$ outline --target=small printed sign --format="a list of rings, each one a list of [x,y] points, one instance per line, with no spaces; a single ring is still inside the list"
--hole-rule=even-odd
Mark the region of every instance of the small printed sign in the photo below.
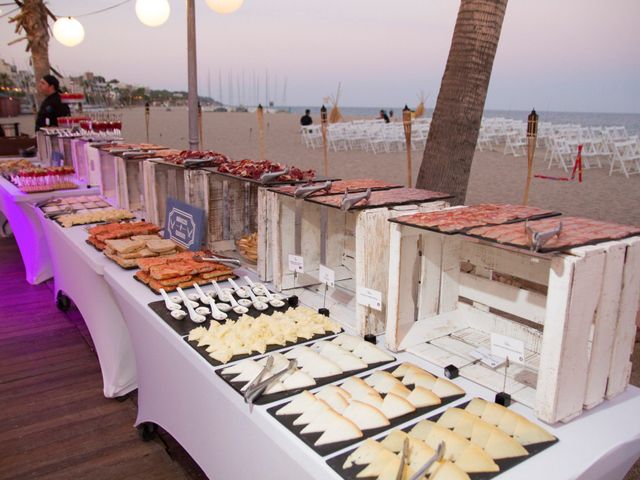
[[[469,355],[474,358],[481,361],[484,364],[493,369],[498,367],[505,363],[505,359],[497,356],[491,355],[491,352],[485,347],[481,346],[469,352]]]
[[[304,273],[304,260],[302,256],[295,255],[289,254],[288,257],[288,267],[290,271],[300,273]]]
[[[203,209],[197,208],[173,198],[168,198],[166,207],[165,238],[170,239],[192,251],[199,250],[203,243],[205,228],[205,213]]]
[[[335,287],[335,271],[321,264],[319,266],[319,280],[323,283],[330,287]]]
[[[381,292],[371,289],[363,287],[357,287],[357,303],[364,306],[368,306],[376,310],[381,311],[382,309],[382,296]]]
[[[495,333],[491,333],[491,355],[510,360],[508,361],[524,364],[525,360],[525,351],[524,342],[507,336]]]

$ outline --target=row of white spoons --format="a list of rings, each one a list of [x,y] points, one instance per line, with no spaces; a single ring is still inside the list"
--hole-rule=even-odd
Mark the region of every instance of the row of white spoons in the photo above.
[[[169,297],[164,289],[159,289],[166,307],[171,313],[172,317],[178,320],[184,319],[188,315],[193,323],[203,323],[206,319],[206,315],[211,314],[213,319],[220,321],[227,319],[227,312],[232,310],[239,315],[248,313],[250,306],[260,311],[266,310],[270,305],[278,309],[285,305],[283,296],[279,294],[272,294],[264,285],[253,283],[250,278],[246,277],[248,285],[242,287],[238,285],[231,278],[229,281],[233,288],[221,288],[215,280],[211,282],[215,290],[211,290],[206,293],[194,282],[195,293],[187,294],[178,286],[178,295]],[[199,306],[197,300],[210,307]],[[181,303],[187,308],[187,312],[183,311]],[[238,296],[238,301],[234,297],[234,293]],[[218,302],[214,300],[217,296]]]

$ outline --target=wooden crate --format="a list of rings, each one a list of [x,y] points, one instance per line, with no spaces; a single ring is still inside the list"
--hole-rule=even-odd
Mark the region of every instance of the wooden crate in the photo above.
[[[71,139],[71,148],[72,162],[78,179],[92,186],[100,185],[101,174],[100,169],[100,153],[91,141],[83,138]]]
[[[471,352],[482,346],[490,348],[490,333],[499,333],[525,342],[525,365],[510,364],[506,389],[513,399],[533,408],[537,416],[545,422],[569,421],[588,409],[622,392],[628,384],[636,329],[635,320],[640,294],[640,236],[572,249],[566,252],[541,255],[478,241],[469,237],[436,233],[392,222],[390,233],[387,345],[393,351],[407,350],[441,367],[451,364],[458,366],[462,375],[497,392],[503,390],[504,369],[493,370],[474,360]]]
[[[296,199],[290,196],[271,191],[265,192],[266,206],[260,223],[265,223],[270,234],[267,245],[258,245],[270,254],[272,279],[276,289],[280,291],[318,285],[322,242],[326,244],[326,266],[334,270],[337,290],[343,294],[344,304],[355,305],[355,326],[359,334],[383,333],[385,329],[386,313],[386,296],[388,271],[389,231],[388,219],[400,215],[442,209],[448,205],[444,200],[438,200],[416,204],[402,205],[347,211],[320,205],[312,200]],[[382,292],[382,310],[378,311],[357,304],[353,297],[361,286]],[[298,254],[304,258],[304,273],[295,275],[288,268],[289,254]],[[301,236],[301,251],[295,252],[295,233],[297,227]],[[322,209],[326,209],[326,241],[322,236]],[[300,224],[296,226],[296,204],[300,210]],[[353,316],[352,310],[348,313]]]
[[[129,210],[139,215],[143,215],[146,210],[145,204],[144,187],[144,159],[126,159],[103,150],[99,148],[100,166],[100,183],[102,195],[115,207]]]

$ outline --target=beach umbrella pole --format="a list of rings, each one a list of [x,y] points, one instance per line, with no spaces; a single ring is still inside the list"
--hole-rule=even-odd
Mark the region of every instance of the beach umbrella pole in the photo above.
[[[150,106],[149,102],[146,102],[145,107],[145,119],[146,139],[146,143],[149,143],[149,134],[150,114]]]
[[[323,172],[325,177],[328,177],[328,156],[327,133],[327,108],[323,105],[321,109],[321,127],[323,146]]]
[[[257,110],[256,110],[258,122],[259,132],[259,159],[264,161],[265,157],[265,147],[264,142],[265,138],[264,129],[264,112],[263,108],[261,104],[259,104]]]
[[[528,160],[527,171],[527,176],[523,198],[523,205],[527,205],[532,177],[533,162],[536,146],[537,138],[538,116],[534,109],[528,117],[527,128],[527,146],[528,144],[527,153]]]
[[[186,0],[187,6],[187,36],[188,58],[188,121],[189,149],[194,150],[198,149],[199,142],[198,127],[198,101],[197,78],[196,41],[195,12],[195,5],[194,0]]]
[[[411,111],[406,104],[403,110],[403,125],[405,134],[406,146],[407,168],[407,187],[410,188],[412,187],[412,150],[411,145],[412,127]]]

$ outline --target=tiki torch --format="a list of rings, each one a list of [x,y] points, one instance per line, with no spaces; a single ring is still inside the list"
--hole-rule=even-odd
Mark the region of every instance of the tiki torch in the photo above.
[[[528,117],[527,128],[527,142],[528,148],[527,152],[528,160],[528,167],[527,176],[523,200],[523,205],[527,205],[532,176],[533,162],[536,146],[537,138],[538,120],[538,116],[534,108]]]
[[[263,108],[261,104],[259,104],[257,110],[256,109],[257,114],[259,130],[259,159],[264,160],[265,155],[264,136],[265,138],[264,129],[264,113]]]
[[[320,111],[321,113],[321,126],[323,145],[324,167],[324,174],[326,178],[328,175],[328,157],[327,134],[327,110],[323,104]]]
[[[402,112],[403,124],[405,135],[406,146],[407,166],[407,187],[410,188],[412,187],[412,161],[411,144],[412,126],[411,111],[406,104]]]
[[[145,116],[146,136],[146,143],[149,143],[149,131],[150,111],[150,106],[149,102],[145,102]]]

